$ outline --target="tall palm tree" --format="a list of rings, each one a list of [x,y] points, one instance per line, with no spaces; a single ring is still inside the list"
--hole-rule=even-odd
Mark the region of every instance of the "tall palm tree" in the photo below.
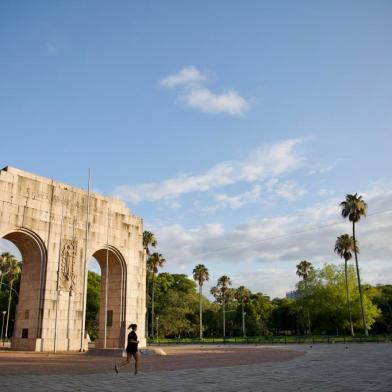
[[[241,303],[242,317],[242,324],[243,336],[246,337],[245,322],[244,303],[248,301],[251,295],[250,290],[243,286],[239,286],[235,292],[235,297],[237,301]]]
[[[6,325],[6,335],[8,338],[9,334],[8,328],[9,324],[9,321],[11,302],[13,286],[14,281],[16,278],[21,272],[21,263],[17,261],[16,257],[12,257],[8,259],[8,270],[7,274],[10,276],[9,285],[10,286],[9,295],[8,307]]]
[[[335,245],[334,251],[339,254],[341,258],[344,258],[345,262],[345,277],[346,295],[349,317],[351,331],[351,335],[354,336],[354,332],[353,328],[351,308],[350,300],[349,296],[348,283],[347,262],[352,258],[352,251],[354,251],[354,242],[353,237],[348,234],[343,234],[337,238]],[[359,252],[358,247],[358,242],[356,245],[356,251]]]
[[[312,263],[305,260],[303,260],[296,266],[297,270],[296,273],[301,279],[302,277],[305,287],[305,295],[307,298],[308,294],[308,285],[307,287],[308,282],[308,278],[310,273],[313,269]],[[308,333],[310,334],[311,332],[310,315],[309,306],[307,309]]]
[[[143,246],[146,251],[146,255],[150,255],[150,250],[149,248],[150,246],[155,248],[156,247],[158,242],[155,236],[152,232],[148,231],[144,231],[143,234]]]
[[[148,272],[152,274],[152,296],[151,327],[151,335],[153,339],[154,337],[154,301],[155,279],[155,275],[158,271],[158,268],[163,266],[164,265],[166,261],[162,254],[155,252],[148,257],[147,262],[147,268]]]
[[[200,332],[200,339],[204,338],[203,337],[203,333],[202,314],[202,290],[203,284],[204,282],[209,280],[209,273],[207,268],[202,264],[198,264],[193,270],[193,276],[194,280],[198,282],[199,288],[199,310]]]
[[[145,250],[147,256],[151,255],[150,254],[150,246],[155,248],[157,245],[157,240],[155,236],[152,232],[148,231],[144,231],[143,234],[143,247]],[[149,315],[147,310],[146,317],[146,335],[148,335],[149,327],[149,319],[148,321]],[[147,275],[146,282],[146,286],[147,294],[149,291],[149,280]]]
[[[3,252],[0,256],[0,291],[2,290],[3,280],[4,276],[7,275],[9,267],[9,260],[14,259],[16,258],[10,253],[8,252]]]
[[[211,293],[218,298],[220,297],[220,300],[222,304],[223,322],[223,336],[225,339],[226,333],[225,311],[225,303],[228,289],[231,284],[231,280],[228,276],[224,275],[219,278],[217,282],[217,286],[211,289]]]
[[[364,306],[362,289],[358,261],[355,230],[355,224],[360,220],[362,216],[366,216],[367,209],[367,205],[365,201],[356,192],[354,195],[350,194],[346,194],[346,198],[340,205],[342,208],[342,215],[344,218],[348,218],[351,223],[352,221],[353,241],[353,248],[355,257],[357,276],[361,307],[363,325],[364,329],[365,335],[368,336],[368,329],[366,321],[365,307]]]

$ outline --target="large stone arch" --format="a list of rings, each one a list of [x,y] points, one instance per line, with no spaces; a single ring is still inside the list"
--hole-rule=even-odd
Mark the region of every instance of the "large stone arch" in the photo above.
[[[143,221],[131,213],[123,202],[48,179],[10,167],[0,170],[0,235],[13,243],[19,248],[26,263],[17,312],[16,322],[12,340],[12,348],[42,351],[76,351],[88,349],[85,328],[85,307],[88,258],[94,255],[103,262],[107,250],[114,275],[108,280],[110,289],[110,280],[116,279],[117,292],[110,293],[113,315],[116,325],[107,336],[107,347],[123,347],[126,336],[125,326],[131,323],[139,324],[139,336],[141,344],[145,344],[144,332],[145,328],[146,298],[145,287],[146,281],[145,254],[142,243]],[[98,343],[102,348],[102,336]]]
[[[8,231],[1,237],[13,243],[19,250],[22,256],[23,263],[21,280],[15,318],[15,324],[13,334],[13,345],[21,349],[30,350],[36,350],[36,342],[42,337],[42,329],[45,286],[45,279],[47,263],[47,253],[45,244],[38,234],[31,230],[24,228],[15,228]]]

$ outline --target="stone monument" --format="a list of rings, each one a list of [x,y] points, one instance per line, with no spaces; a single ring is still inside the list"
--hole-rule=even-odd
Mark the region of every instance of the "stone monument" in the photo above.
[[[23,259],[19,297],[11,346],[14,350],[55,351],[82,351],[87,349],[87,340],[85,328],[87,277],[88,261],[95,257],[101,268],[101,292],[99,322],[99,336],[94,345],[99,348],[122,348],[126,345],[127,327],[130,323],[138,323],[138,334],[141,346],[145,344],[146,284],[145,252],[143,248],[143,223],[141,219],[131,214],[125,204],[121,201],[80,189],[10,167],[0,170],[0,237],[9,240],[17,246]]]

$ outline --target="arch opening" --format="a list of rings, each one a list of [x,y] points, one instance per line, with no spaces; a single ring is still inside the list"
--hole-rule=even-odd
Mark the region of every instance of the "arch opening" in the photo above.
[[[86,321],[86,327],[95,334],[94,348],[120,348],[124,347],[125,331],[125,314],[126,286],[125,288],[126,265],[122,255],[113,247],[109,246],[100,249],[93,254],[89,262],[89,269],[95,273],[95,277],[90,274],[90,284],[95,284],[99,281],[100,286],[99,291],[99,308],[96,323],[91,323],[91,319]],[[98,272],[97,265],[99,266],[100,272],[100,279],[97,278]],[[87,306],[95,306],[91,302],[87,301]],[[88,315],[91,308],[86,310]]]
[[[10,321],[8,331],[8,336],[13,338],[11,348],[16,349],[36,350],[37,346],[37,339],[42,338],[43,306],[44,300],[46,267],[47,261],[45,245],[39,236],[30,230],[22,228],[18,228],[6,234],[2,238],[12,243],[18,250],[20,255],[16,252],[12,252],[16,258],[21,257],[21,271],[19,287],[15,287],[17,303],[14,306],[14,311],[9,314]]]

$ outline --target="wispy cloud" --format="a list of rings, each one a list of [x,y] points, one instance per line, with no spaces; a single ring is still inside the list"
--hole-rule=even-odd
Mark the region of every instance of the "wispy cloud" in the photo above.
[[[221,113],[236,116],[243,116],[250,108],[249,102],[236,91],[232,89],[230,89],[222,93],[215,93],[204,85],[208,80],[207,76],[193,66],[188,66],[175,73],[162,78],[159,83],[162,87],[169,88],[180,88],[179,95],[179,100],[188,106],[206,113],[215,114]]]
[[[281,198],[291,201],[297,200],[306,194],[307,192],[306,188],[297,184],[293,181],[282,181],[277,178],[271,178],[266,184],[267,189],[270,194],[278,196]]]
[[[113,194],[117,197],[132,203],[139,203],[142,201],[155,201],[175,199],[184,194],[192,192],[204,192],[241,182],[250,183],[265,181],[288,172],[296,169],[301,166],[303,159],[296,151],[295,148],[301,141],[300,139],[289,139],[271,146],[264,147],[260,147],[244,161],[230,161],[217,164],[204,173],[194,174],[182,175],[159,182],[132,186],[123,185],[116,188]],[[256,193],[260,191],[256,189]]]
[[[167,88],[173,88],[184,85],[188,86],[195,83],[199,83],[208,80],[206,76],[196,68],[193,66],[189,66],[182,69],[176,73],[167,76],[161,79],[159,82],[160,85]]]
[[[224,207],[228,206],[232,208],[239,208],[246,204],[250,202],[255,202],[260,199],[261,193],[262,188],[260,184],[256,184],[250,191],[245,192],[235,195],[229,195],[222,193],[214,195],[214,199],[217,203],[217,207]]]
[[[249,110],[250,106],[248,102],[233,89],[221,94],[215,94],[205,87],[201,87],[199,88],[191,89],[183,94],[181,98],[188,106],[202,111],[208,113],[225,113],[231,115],[235,115],[242,116]]]

